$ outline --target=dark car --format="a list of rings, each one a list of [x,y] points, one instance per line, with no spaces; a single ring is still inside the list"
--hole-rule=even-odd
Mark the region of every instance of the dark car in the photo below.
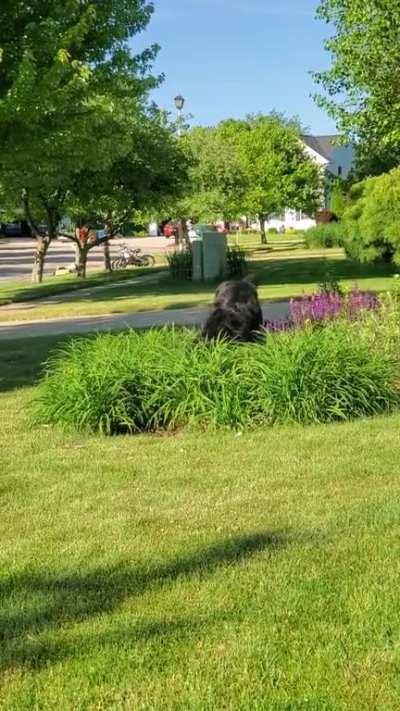
[[[32,232],[28,224],[25,220],[20,221],[15,221],[7,223],[0,223],[0,237],[32,237]],[[40,224],[37,226],[40,233],[46,234],[47,230],[47,226],[44,224]]]
[[[22,220],[23,221],[17,221],[6,223],[0,223],[0,235],[4,237],[31,237],[32,235],[30,227],[26,221]]]

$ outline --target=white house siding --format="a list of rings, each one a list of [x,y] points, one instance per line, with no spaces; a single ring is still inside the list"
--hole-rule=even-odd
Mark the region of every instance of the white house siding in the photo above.
[[[266,223],[267,229],[273,228],[279,231],[283,227],[287,229],[306,230],[316,225],[316,221],[301,211],[286,209],[281,216],[272,216]]]
[[[335,145],[334,141],[335,137],[317,137],[309,136],[311,145],[309,145],[303,140],[304,149],[308,156],[320,166],[321,170],[321,184],[322,186],[325,174],[327,172],[346,179],[353,165],[355,152],[353,146],[347,146]],[[316,225],[316,220],[299,211],[286,209],[281,216],[274,216],[269,219],[266,224],[267,228],[286,229],[306,230]],[[326,151],[326,154],[320,153],[318,149],[320,140]],[[324,199],[323,188],[321,190],[321,207],[324,207]]]
[[[266,223],[267,229],[273,229],[282,230],[282,228],[303,231],[308,229],[316,225],[316,220],[308,216],[302,211],[290,209],[286,209],[281,216],[272,216]],[[304,147],[305,151],[310,158],[320,166],[321,170],[321,186],[323,183],[324,174],[327,169],[329,164],[329,160],[304,143]],[[321,202],[323,205],[323,190],[321,190]]]

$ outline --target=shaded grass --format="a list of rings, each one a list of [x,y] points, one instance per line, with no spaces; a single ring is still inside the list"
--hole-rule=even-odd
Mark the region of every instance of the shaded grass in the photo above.
[[[400,623],[398,614],[400,486],[398,472],[400,417],[394,417],[326,427],[286,428],[236,437],[232,434],[178,435],[174,437],[104,438],[66,435],[56,429],[29,429],[26,410],[32,392],[28,390],[1,395],[0,495],[2,503],[0,565],[1,634],[0,659],[0,707],[6,709],[209,709],[398,709],[400,699],[398,674]]]
[[[360,288],[381,291],[389,289],[393,286],[394,266],[385,264],[359,264],[344,258],[341,252],[332,254],[332,250],[277,253],[272,253],[267,256],[264,250],[253,252],[249,267],[249,276],[258,284],[260,298],[264,300],[283,300],[306,293],[312,293],[320,282],[324,281],[328,272],[345,287],[352,288],[356,282]],[[157,283],[120,286],[118,289],[106,289],[87,295],[76,294],[76,298],[69,298],[67,303],[59,303],[40,305],[33,309],[0,312],[0,321],[44,319],[98,314],[123,313],[202,306],[208,306],[212,300],[216,283],[202,284],[174,281],[168,278],[163,278]]]
[[[22,387],[35,385],[43,374],[43,366],[50,353],[70,340],[70,336],[53,336],[25,340],[21,339],[7,341],[3,341],[0,346],[0,393]]]

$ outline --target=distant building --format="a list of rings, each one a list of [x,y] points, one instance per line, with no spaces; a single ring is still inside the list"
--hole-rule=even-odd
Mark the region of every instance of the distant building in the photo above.
[[[307,135],[303,135],[302,138],[307,154],[319,165],[324,173],[343,178],[347,177],[354,163],[355,155],[354,147],[350,145],[339,145],[337,135],[325,135],[319,136]],[[266,224],[268,228],[275,228],[279,230],[283,227],[286,229],[292,228],[298,230],[305,230],[315,225],[315,219],[308,216],[300,210],[286,209],[282,214],[274,215],[268,220]],[[327,203],[320,207],[328,207]],[[326,200],[330,200],[327,196]]]
[[[338,142],[339,136],[335,135],[325,135],[321,136],[303,135],[302,137],[307,153],[320,164],[324,166],[327,172],[334,176],[345,178],[347,177],[354,163],[355,155],[354,147],[351,145],[340,145]]]

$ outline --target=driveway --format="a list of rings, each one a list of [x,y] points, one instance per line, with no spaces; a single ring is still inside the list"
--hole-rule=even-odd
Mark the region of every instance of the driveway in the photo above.
[[[35,240],[24,238],[0,238],[0,283],[8,280],[29,278],[31,273],[35,248]],[[161,237],[150,237],[148,238],[130,238],[125,240],[117,239],[111,241],[110,245],[112,257],[116,256],[122,242],[126,241],[132,249],[139,248],[144,252],[155,255],[164,253],[170,247],[174,247],[174,241]],[[57,240],[51,243],[45,262],[45,274],[53,274],[57,266],[67,266],[74,262],[74,245],[67,241]],[[95,247],[88,254],[88,271],[101,270],[103,266],[103,247]]]
[[[120,315],[109,315],[88,317],[68,318],[24,322],[0,323],[0,340],[7,339],[27,338],[41,336],[54,336],[66,334],[82,334],[91,332],[121,330],[129,328],[137,329],[148,328],[154,326],[158,327],[169,324],[174,324],[180,326],[201,326],[207,317],[209,310],[198,308],[176,309],[144,312]],[[288,314],[289,308],[288,302],[263,303],[263,311],[265,320],[285,318]]]

